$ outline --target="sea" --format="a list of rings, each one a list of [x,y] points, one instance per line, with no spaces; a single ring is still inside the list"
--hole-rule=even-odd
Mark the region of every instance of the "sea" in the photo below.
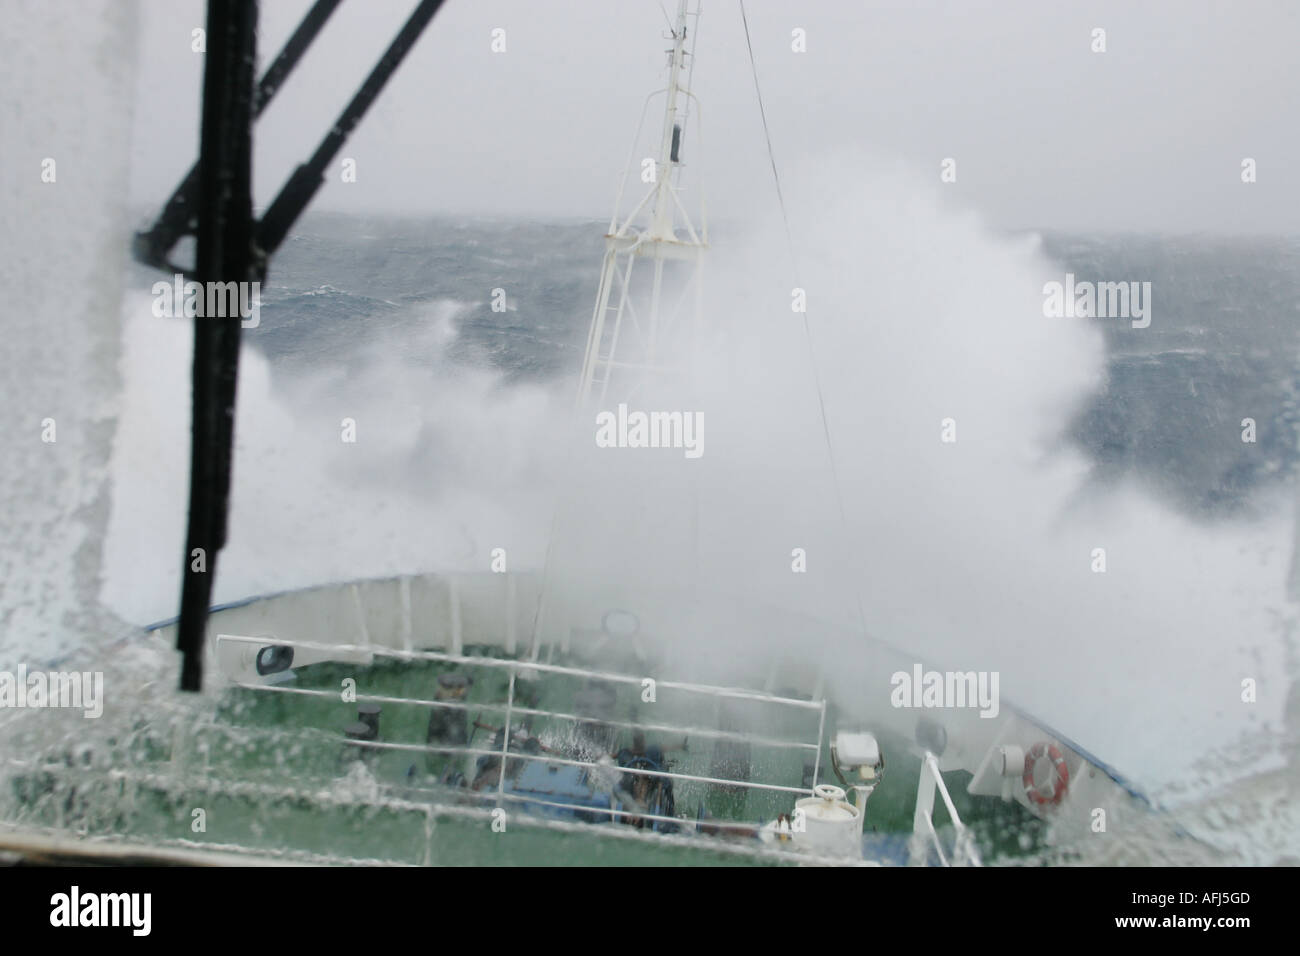
[[[854,157],[828,160],[817,175],[789,176],[790,240],[767,199],[712,223],[695,394],[707,424],[699,472],[700,555],[690,563],[660,541],[618,535],[632,512],[650,529],[682,518],[648,480],[598,483],[585,526],[625,542],[606,573],[690,567],[695,584],[832,618],[847,636],[827,668],[852,673],[861,627],[944,667],[998,672],[1008,700],[1060,730],[1134,784],[1171,825],[1102,854],[1075,847],[1065,862],[1300,864],[1300,589],[1296,572],[1300,335],[1300,237],[1002,230]],[[273,259],[241,354],[229,543],[214,560],[214,601],[223,602],[331,582],[484,567],[501,547],[515,569],[546,566],[557,497],[575,482],[566,433],[599,274],[607,221],[309,212]],[[192,322],[160,313],[155,285],[173,277],[122,260],[149,210],[126,216],[117,205],[131,172],[130,125],[119,106],[137,99],[132,61],[137,28],[130,6],[106,4],[101,16],[33,22],[32,39],[10,51],[16,88],[35,108],[13,112],[13,142],[59,144],[58,188],[31,178],[38,154],[14,150],[6,250],[5,493],[0,665],[110,667],[104,719],[54,727],[39,754],[6,730],[0,822],[26,826],[9,778],[96,735],[121,747],[139,729],[132,705],[174,682],[172,650],[151,646],[148,626],[177,613],[187,509]],[[1128,317],[1047,314],[1049,283],[1150,283],[1149,312],[1136,327]],[[82,836],[111,835],[116,806],[99,806],[67,827]],[[469,846],[455,862],[510,862],[508,844]],[[619,862],[619,846],[594,842],[572,861]],[[169,701],[201,722],[211,701]],[[75,788],[49,801],[57,814],[76,806]],[[791,574],[793,548],[807,553],[808,574]],[[95,65],[88,87],[68,62]]]
[[[723,221],[711,233],[719,259],[705,298],[707,467],[700,485],[705,545],[699,582],[867,627],[925,660],[1001,672],[1003,692],[1133,782],[1174,825],[1105,858],[1072,851],[1067,862],[1300,863],[1296,617],[1293,582],[1300,336],[1300,238],[993,231],[938,211],[848,253],[833,221],[827,247],[809,243],[787,274],[770,225]],[[557,495],[571,479],[564,442],[599,275],[606,221],[308,214],[277,254],[262,288],[256,324],[243,332],[229,544],[216,560],[217,603],[337,581],[484,567],[503,544],[515,568],[545,567]],[[132,263],[124,279],[120,393],[109,465],[111,504],[101,548],[99,600],[115,621],[116,647],[147,643],[145,627],[176,615],[185,527],[191,330],[187,319],[158,314],[157,273]],[[1145,318],[1047,315],[1045,288],[1070,281],[1151,283]],[[791,591],[788,554],[793,540],[834,567],[812,590]],[[789,313],[792,281],[809,288],[807,323]],[[611,491],[631,502],[652,492],[632,481]],[[641,541],[642,564],[673,560]],[[615,862],[618,845],[600,846],[591,861]],[[592,525],[619,527],[617,516],[595,516]]]

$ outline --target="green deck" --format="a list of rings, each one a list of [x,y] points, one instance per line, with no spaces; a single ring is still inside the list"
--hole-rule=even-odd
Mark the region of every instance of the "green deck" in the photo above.
[[[379,741],[411,749],[366,751],[363,759],[373,780],[355,775],[358,750],[344,739],[343,727],[357,718],[357,702],[343,700],[344,678],[355,678],[357,697],[432,698],[439,674],[450,669],[471,674],[468,720],[501,726],[509,677],[508,670],[381,657],[370,667],[327,662],[303,667],[286,687],[324,692],[328,697],[231,687],[213,709],[152,716],[92,767],[61,759],[14,780],[14,795],[25,823],[166,845],[188,842],[307,860],[378,860],[412,864],[657,864],[778,862],[752,853],[761,847],[755,839],[645,834],[623,824],[541,824],[517,803],[506,802],[506,832],[493,830],[492,801],[437,783],[447,761],[460,762],[471,778],[475,757],[431,755],[423,751],[431,708],[415,703],[382,703]],[[778,740],[816,742],[820,712],[751,701],[726,701],[660,688],[655,703],[642,702],[640,683],[618,685],[613,720],[739,730]],[[966,794],[967,773],[948,773],[944,779],[985,860],[1030,853],[1040,844],[1041,824],[1017,805]],[[717,821],[765,822],[791,810],[796,794],[727,788],[704,782],[675,780],[676,814],[692,822],[703,814]],[[867,803],[868,834],[910,835],[920,762],[903,740],[878,733],[886,764],[884,778]],[[743,764],[720,750],[716,738],[683,736],[649,731],[645,742],[671,748],[669,769],[676,773],[726,777],[744,775]],[[814,754],[753,743],[749,756],[751,780],[800,788],[808,778]],[[536,708],[571,713],[583,678],[550,674],[535,682],[518,681],[515,703]],[[564,738],[573,721],[539,718],[531,729],[544,740]],[[818,782],[834,782],[828,747],[822,746]],[[469,746],[490,749],[492,730],[477,730]],[[614,749],[630,745],[632,730],[622,729]],[[196,809],[203,809],[205,832],[194,831]],[[828,709],[826,738],[835,726],[835,713]]]

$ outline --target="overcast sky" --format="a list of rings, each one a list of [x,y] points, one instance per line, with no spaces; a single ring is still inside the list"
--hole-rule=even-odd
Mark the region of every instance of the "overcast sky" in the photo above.
[[[945,195],[1003,227],[1180,231],[1300,231],[1300,3],[1290,0],[997,0],[800,0],[749,0],[747,8],[778,164],[792,176],[804,160],[847,147],[905,163],[938,183],[941,160],[954,157],[958,176]],[[666,18],[677,2],[653,0],[449,0],[341,155],[357,159],[357,183],[341,183],[336,169],[314,203],[316,209],[577,217],[607,217],[645,96],[666,80]],[[294,165],[307,157],[413,7],[414,0],[346,0],[256,128],[258,204],[267,203]],[[704,106],[703,144],[687,143],[691,175],[702,173],[714,217],[774,198],[737,0],[704,0],[694,87]],[[132,196],[141,203],[161,203],[196,154],[202,56],[191,52],[191,30],[204,22],[202,0],[142,0]],[[263,0],[259,59],[267,63],[309,6],[309,0]],[[1240,162],[1248,156],[1258,163],[1258,183],[1243,186]],[[507,52],[491,52],[492,29],[505,29]],[[1092,53],[1092,30],[1105,28],[1107,52]],[[807,52],[790,49],[793,29],[806,30]]]

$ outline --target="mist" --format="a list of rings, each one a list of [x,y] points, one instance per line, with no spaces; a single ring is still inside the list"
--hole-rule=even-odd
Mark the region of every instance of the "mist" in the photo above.
[[[592,450],[580,458],[555,560],[570,607],[585,605],[589,627],[602,607],[652,607],[644,622],[703,678],[735,678],[741,661],[785,659],[801,650],[824,667],[847,701],[866,675],[868,635],[947,668],[1000,672],[1004,696],[1149,785],[1197,776],[1191,766],[1217,748],[1237,746],[1245,735],[1280,726],[1286,683],[1281,636],[1291,505],[1277,494],[1261,510],[1284,519],[1200,525],[1130,483],[1103,490],[1089,482],[1090,462],[1062,437],[1073,415],[1107,385],[1101,319],[1044,317],[1043,286],[1063,270],[1043,255],[1034,236],[998,236],[975,216],[945,211],[934,187],[870,156],[852,152],[793,171],[794,257],[776,216],[738,224],[709,260],[703,337],[689,357],[694,385],[640,387],[634,408],[702,412],[708,450],[696,461],[673,449]],[[793,611],[826,623],[833,643],[783,624],[766,627],[700,609],[692,616],[662,603],[708,595]],[[806,290],[812,344],[791,304],[795,287]],[[1260,704],[1241,703],[1244,678],[1258,682]],[[592,422],[577,426],[590,449]],[[806,557],[806,572],[796,569],[796,548]]]
[[[218,563],[217,601],[312,584],[403,573],[487,568],[492,548],[506,548],[511,570],[548,569],[547,626],[598,625],[600,610],[630,606],[697,676],[724,678],[755,662],[807,648],[847,699],[863,676],[868,634],[942,667],[1000,672],[1002,694],[1150,787],[1181,777],[1204,755],[1278,723],[1285,691],[1279,630],[1291,521],[1198,525],[1130,486],[1102,492],[1088,485],[1089,462],[1061,437],[1072,414],[1106,383],[1100,320],[1043,316],[1043,284],[1062,273],[1030,236],[1010,239],[941,204],[936,187],[873,157],[851,152],[791,170],[793,256],[776,215],[730,223],[708,260],[702,335],[688,356],[692,386],[649,385],[633,393],[634,408],[699,411],[707,424],[703,455],[694,460],[673,449],[597,449],[594,420],[572,419],[572,380],[523,385],[447,357],[464,303],[429,306],[421,336],[379,329],[340,370],[309,370],[276,379],[266,358],[246,347],[240,382],[231,538]],[[128,304],[122,376],[127,385],[114,453],[114,505],[105,552],[104,602],[139,624],[174,614],[185,513],[185,378],[190,333],[184,322],[154,318],[140,299]],[[737,628],[702,605],[676,606],[682,597],[785,609],[825,622],[832,646],[782,625]],[[794,287],[806,289],[812,345],[791,302]],[[1240,703],[1241,679],[1258,681],[1260,704]],[[341,441],[343,419],[355,421],[357,442]],[[804,551],[807,571],[793,571],[795,548]],[[1105,573],[1094,572],[1096,548],[1105,549]]]

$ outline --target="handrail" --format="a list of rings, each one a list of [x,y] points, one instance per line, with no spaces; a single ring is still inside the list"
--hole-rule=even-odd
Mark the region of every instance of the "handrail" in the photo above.
[[[563,757],[552,754],[532,754],[518,750],[507,751],[501,748],[484,749],[458,745],[406,744],[376,741],[348,740],[349,747],[414,752],[433,753],[444,755],[486,756],[490,757],[505,756],[511,761],[530,761],[591,769],[612,769],[618,773],[679,780],[726,786],[736,786],[751,789],[805,795],[813,795],[813,789],[748,781],[732,778],[725,778],[602,764],[596,761],[587,761]]]
[[[506,703],[445,701],[419,697],[398,697],[359,693],[348,701],[406,705],[462,711],[488,711],[506,714],[501,746],[488,749],[466,745],[448,745],[349,740],[349,746],[362,750],[423,752],[443,755],[492,756],[502,760],[494,795],[549,806],[536,798],[506,793],[506,762],[530,761],[595,770],[616,769],[618,773],[805,796],[813,792],[805,787],[633,767],[612,767],[596,761],[576,759],[552,753],[533,754],[510,748],[516,736],[511,722],[521,716],[537,716],[571,722],[596,721],[610,726],[739,741],[775,748],[814,751],[815,767],[819,767],[825,729],[826,701],[791,698],[738,688],[673,681],[658,681],[656,686],[710,697],[749,700],[818,712],[817,742],[782,740],[739,732],[665,723],[650,724],[518,706],[515,700],[516,676],[522,673],[545,672],[639,686],[641,677],[569,666],[485,656],[469,656],[433,651],[398,650],[378,645],[324,645],[316,642],[219,634],[215,644],[226,642],[356,652],[409,660],[414,659],[510,670]],[[255,691],[338,699],[337,691],[230,680],[232,685]],[[646,814],[620,810],[610,815],[648,818]]]
[[[927,862],[931,848],[936,852],[942,866],[965,865],[978,866],[982,865],[970,831],[961,821],[939,769],[936,756],[927,749],[922,758],[915,811],[911,856],[914,864]],[[934,797],[937,790],[948,812],[955,834],[954,844],[951,853],[951,861],[945,852],[933,822]]]
[[[250,636],[219,634],[216,640],[244,643],[332,651],[488,667],[508,668],[517,667],[523,670],[589,678],[627,684],[640,684],[644,677],[561,665],[486,656],[473,656],[426,650],[407,651],[380,645],[361,645],[291,640],[265,636]],[[730,698],[775,703],[817,711],[824,708],[825,702],[820,700],[793,698],[740,688],[656,679],[656,687]]]
[[[600,723],[622,729],[638,729],[651,732],[680,733],[688,737],[736,740],[771,748],[819,751],[818,745],[814,743],[785,740],[741,732],[720,730],[689,725],[676,725],[622,720],[601,717]],[[355,699],[357,703],[406,704],[451,710],[501,713],[507,710],[506,705],[487,702],[470,704],[417,697],[409,698],[357,692]],[[246,689],[333,699],[338,697],[338,692],[306,688],[297,688],[232,680],[231,685]],[[589,716],[521,707],[516,705],[513,709],[513,714],[527,716],[545,716],[563,720],[586,721],[595,719]],[[525,663],[520,667],[531,667]]]

